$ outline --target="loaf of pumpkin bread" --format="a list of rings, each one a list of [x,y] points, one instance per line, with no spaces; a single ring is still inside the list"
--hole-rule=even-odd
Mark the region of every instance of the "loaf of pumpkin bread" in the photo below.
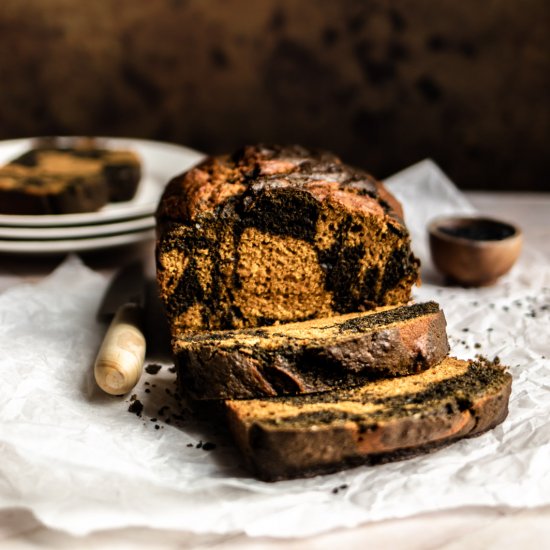
[[[183,331],[222,330],[272,325],[369,310],[378,306],[404,304],[409,301],[412,286],[419,279],[419,263],[411,251],[409,234],[405,226],[400,205],[382,184],[363,171],[347,166],[331,153],[311,151],[298,146],[286,147],[247,146],[231,155],[212,157],[169,182],[157,209],[157,280],[173,336],[177,337]]]
[[[449,351],[444,314],[435,302],[405,306],[388,306],[365,312],[261,328],[193,333],[183,333],[172,341],[180,392],[196,400],[209,399],[248,398],[267,396],[302,394],[356,386],[377,378],[401,376],[416,373],[440,363]]]
[[[433,450],[461,438],[475,436],[499,424],[506,418],[512,378],[497,364],[483,360],[467,361],[448,358],[435,367],[411,376],[369,382],[358,388],[301,396],[226,401],[224,405],[230,430],[249,467],[261,479],[271,481],[327,473],[362,464],[373,464],[408,457]]]

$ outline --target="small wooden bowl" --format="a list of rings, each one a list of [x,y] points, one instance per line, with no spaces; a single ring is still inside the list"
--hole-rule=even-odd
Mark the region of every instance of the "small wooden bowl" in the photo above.
[[[453,282],[466,286],[488,286],[494,284],[498,278],[509,271],[519,257],[523,239],[521,230],[513,224],[484,217],[446,217],[436,219],[430,223],[428,229],[431,254],[436,268]]]

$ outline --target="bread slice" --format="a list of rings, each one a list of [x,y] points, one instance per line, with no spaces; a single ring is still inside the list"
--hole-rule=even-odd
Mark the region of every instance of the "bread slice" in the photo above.
[[[6,165],[0,168],[0,212],[10,214],[59,214],[96,211],[109,202],[116,202],[130,200],[136,192],[141,176],[141,163],[136,154],[131,151],[106,149],[96,146],[93,140],[74,140],[73,146],[56,146],[55,140],[46,142],[26,152]]]
[[[499,365],[485,360],[465,361],[447,357],[440,365],[419,374],[394,379],[374,381],[352,390],[335,390],[330,392],[297,397],[226,401],[224,405],[230,429],[251,470],[261,479],[271,481],[332,472],[360,464],[373,464],[407,457],[432,450],[461,438],[477,435],[499,424],[506,418],[512,378]]]
[[[439,363],[449,351],[444,314],[434,301],[415,305],[379,308],[373,311],[262,328],[198,333],[183,333],[172,342],[181,393],[198,400],[203,399],[244,398],[309,393],[356,386],[374,378],[400,376],[416,373]]]
[[[0,168],[0,213],[7,214],[38,215],[75,213],[95,211],[107,204],[109,196],[99,164],[92,161],[77,162],[75,171],[68,167],[62,171],[50,172],[34,167],[12,164]]]
[[[411,288],[419,278],[419,263],[411,251],[409,234],[403,220],[401,206],[383,185],[365,172],[345,165],[333,154],[308,150],[298,146],[286,147],[256,145],[243,148],[232,155],[212,157],[169,182],[160,202],[157,214],[157,277],[160,293],[174,337],[184,330],[227,330],[301,321],[372,309],[378,306],[403,304],[409,301]]]

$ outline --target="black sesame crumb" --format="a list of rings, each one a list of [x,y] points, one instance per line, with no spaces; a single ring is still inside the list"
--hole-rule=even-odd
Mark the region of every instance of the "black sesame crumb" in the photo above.
[[[480,343],[476,342],[474,345],[474,348],[478,349],[482,347]]]
[[[337,494],[339,490],[338,488],[334,488],[333,490],[332,488],[332,493],[335,494]]]
[[[148,374],[155,375],[161,370],[162,366],[157,364],[149,364],[145,369],[145,370]]]
[[[160,429],[160,426],[157,424],[155,424],[155,428],[156,430]]]
[[[144,385],[149,385],[149,383],[150,382],[146,381],[145,380]]]
[[[131,404],[128,409],[128,411],[135,414],[139,417],[141,416],[143,409],[143,405],[139,400],[135,399]]]
[[[488,332],[492,332],[494,329],[492,327],[488,327],[487,330]]]
[[[213,450],[216,448],[216,444],[215,444],[211,442],[206,442],[202,445],[202,449],[205,451],[208,451]]]
[[[195,447],[198,448],[202,448],[203,444],[203,442],[202,441],[198,441],[200,442],[196,444]]]
[[[157,418],[150,418],[150,421],[153,422],[157,422]]]
[[[135,401],[137,398],[137,394],[132,394],[130,398],[130,401]]]
[[[470,328],[466,327],[462,329],[463,332],[467,332],[470,330],[468,329]]]
[[[342,484],[339,488],[339,489],[344,490],[348,488],[348,485],[346,484]]]
[[[187,447],[194,447],[193,443],[189,443],[188,442]]]
[[[144,391],[146,392],[144,393],[149,393],[152,391],[148,388],[147,387]]]
[[[174,373],[176,372],[176,368],[177,367],[173,366],[168,369],[170,373]]]

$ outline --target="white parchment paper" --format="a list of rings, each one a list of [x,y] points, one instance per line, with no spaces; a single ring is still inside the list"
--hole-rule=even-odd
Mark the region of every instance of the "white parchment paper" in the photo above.
[[[274,537],[306,536],[339,527],[465,505],[527,507],[550,504],[550,265],[527,248],[515,268],[493,288],[477,289],[443,288],[431,268],[425,238],[425,225],[434,214],[472,211],[472,207],[434,164],[426,160],[387,181],[404,205],[415,248],[424,263],[425,282],[415,293],[418,300],[434,299],[442,305],[447,317],[452,354],[466,359],[480,352],[492,358],[497,354],[514,377],[509,416],[501,426],[477,438],[461,441],[430,455],[376,467],[362,467],[312,479],[267,484],[250,478],[226,434],[216,430],[182,412],[173,395],[175,376],[165,362],[157,374],[145,374],[134,394],[144,407],[140,417],[130,412],[131,399],[103,396],[91,381],[92,364],[105,328],[95,320],[96,308],[109,281],[85,267],[77,257],[70,257],[40,284],[19,284],[0,294],[0,508],[21,507],[30,509],[45,525],[79,535],[96,530],[135,525],[215,533],[243,532]]]

